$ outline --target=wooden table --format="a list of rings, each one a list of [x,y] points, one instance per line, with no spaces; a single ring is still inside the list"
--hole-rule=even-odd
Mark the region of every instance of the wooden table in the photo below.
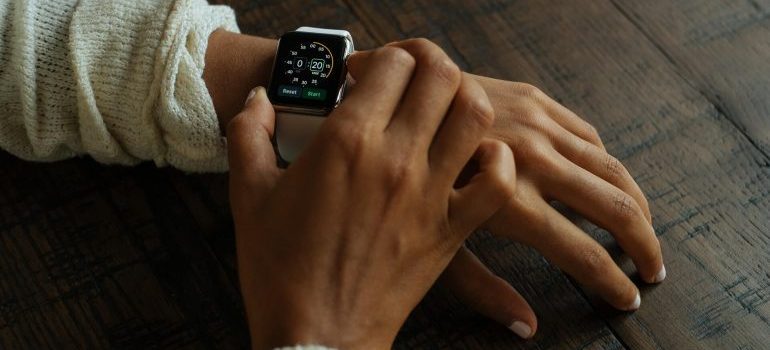
[[[519,341],[510,331],[474,313],[437,287],[412,315],[397,340],[396,348],[557,349],[587,348],[678,349],[714,348],[735,349],[770,349],[770,0],[702,0],[416,1],[233,1],[244,32],[272,37],[301,25],[348,28],[362,49],[407,37],[426,37],[439,43],[466,71],[535,84],[598,127],[609,151],[623,161],[648,195],[669,274],[665,283],[657,286],[642,285],[642,309],[632,314],[616,312],[558,271],[531,249],[481,233],[470,244],[482,259],[526,296],[539,316],[540,329],[533,341]],[[50,164],[28,163],[0,153],[0,349],[84,348],[246,348],[248,339],[236,280],[232,226],[228,211],[225,175],[195,176],[147,165],[130,168],[100,166],[87,158]],[[580,220],[581,225],[617,252],[606,233]],[[626,269],[630,264],[621,255],[615,254]]]

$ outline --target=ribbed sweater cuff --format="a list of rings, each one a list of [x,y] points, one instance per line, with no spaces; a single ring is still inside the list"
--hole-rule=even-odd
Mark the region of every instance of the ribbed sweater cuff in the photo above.
[[[206,47],[210,33],[220,27],[232,31],[238,31],[233,12],[229,7],[208,5],[204,0],[130,1],[81,0],[72,21],[70,40],[78,92],[80,133],[84,151],[102,163],[134,164],[142,160],[153,160],[158,166],[171,165],[187,171],[223,171],[227,169],[224,139],[220,135],[214,107],[202,77]]]
[[[166,162],[180,169],[199,172],[212,171],[225,171],[227,167],[226,145],[221,133],[212,100],[202,77],[205,64],[205,55],[210,34],[220,27],[235,32],[239,32],[232,9],[224,6],[210,6],[203,0],[183,0],[177,2],[169,15],[165,32],[170,38],[161,41],[164,45],[159,52],[156,63],[162,71],[159,83],[160,89],[156,106],[156,119],[159,123],[166,152],[154,161],[160,166]]]

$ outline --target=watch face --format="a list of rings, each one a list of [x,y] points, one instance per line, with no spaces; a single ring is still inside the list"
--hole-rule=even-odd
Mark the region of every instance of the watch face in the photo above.
[[[280,40],[268,93],[269,98],[273,104],[292,107],[330,110],[335,107],[339,91],[344,81],[346,72],[344,59],[346,52],[347,44],[344,37],[334,35],[300,32],[290,32],[283,35]]]

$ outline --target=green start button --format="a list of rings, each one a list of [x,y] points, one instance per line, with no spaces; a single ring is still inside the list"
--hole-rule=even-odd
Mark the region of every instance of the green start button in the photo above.
[[[324,89],[308,88],[304,88],[302,92],[302,97],[306,99],[321,100],[325,100],[326,98],[326,90]]]

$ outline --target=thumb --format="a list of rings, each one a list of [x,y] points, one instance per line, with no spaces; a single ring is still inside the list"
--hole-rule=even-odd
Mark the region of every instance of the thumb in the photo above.
[[[484,139],[480,144],[473,157],[478,163],[479,171],[472,176],[467,184],[453,192],[450,198],[450,222],[455,231],[462,234],[463,240],[470,232],[478,227],[500,209],[515,194],[515,166],[511,149],[504,142],[488,139]]]
[[[275,121],[275,113],[263,87],[257,87],[251,91],[242,111],[238,114],[228,123],[226,132],[230,178],[231,198],[237,197],[247,189],[250,196],[257,195],[259,199],[272,188],[279,174],[276,158],[271,140],[274,131]]]

